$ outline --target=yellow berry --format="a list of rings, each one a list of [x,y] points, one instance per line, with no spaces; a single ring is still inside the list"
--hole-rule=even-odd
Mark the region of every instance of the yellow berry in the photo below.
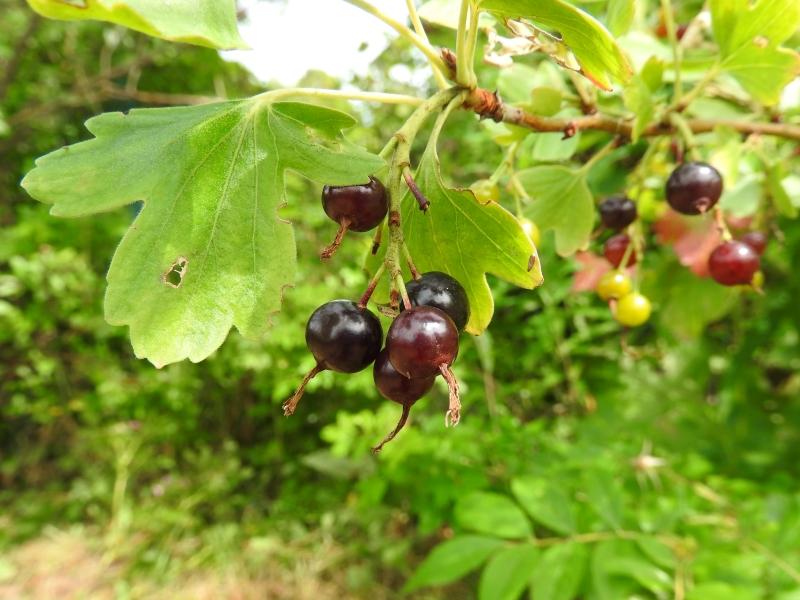
[[[628,327],[636,327],[646,323],[651,314],[651,303],[645,296],[637,292],[633,292],[624,296],[618,301],[614,315],[616,320],[621,324]]]
[[[497,184],[487,179],[482,179],[473,183],[470,188],[480,203],[485,204],[492,202],[498,202],[500,197],[500,190]]]
[[[523,217],[519,219],[519,221],[523,230],[535,246],[537,248],[540,244],[541,238],[541,234],[539,229],[535,223],[529,219]]]
[[[765,279],[763,271],[759,270],[754,273],[750,285],[756,290],[761,290],[763,287]]]
[[[606,301],[623,297],[630,293],[632,289],[632,283],[630,277],[624,273],[619,271],[609,271],[602,276],[596,287],[596,292],[602,299]]]

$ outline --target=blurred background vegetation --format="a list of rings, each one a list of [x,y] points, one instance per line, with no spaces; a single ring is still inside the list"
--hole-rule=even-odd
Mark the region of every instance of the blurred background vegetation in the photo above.
[[[160,42],[118,28],[40,20],[16,2],[2,0],[0,98],[0,597],[73,598],[394,598],[406,584],[412,598],[473,598],[480,584],[476,573],[443,587],[424,587],[438,578],[415,570],[436,544],[469,532],[511,538],[534,536],[547,558],[540,578],[559,576],[560,591],[539,598],[569,598],[570,585],[592,598],[800,599],[800,357],[798,353],[800,228],[778,221],[783,236],[770,245],[765,260],[766,294],[744,294],[731,303],[679,266],[672,251],[653,245],[647,255],[648,289],[658,311],[650,326],[625,334],[598,298],[571,290],[576,263],[556,257],[547,236],[540,250],[547,282],[537,291],[517,290],[493,280],[497,310],[488,334],[463,341],[456,372],[463,384],[464,420],[456,430],[442,426],[447,392],[439,387],[414,408],[411,425],[376,459],[368,451],[394,424],[400,409],[378,398],[369,371],[350,377],[327,373],[317,377],[296,417],[284,419],[279,406],[313,363],[302,338],[306,318],[323,298],[357,296],[367,281],[361,267],[370,236],[352,236],[333,262],[321,265],[315,254],[333,232],[319,205],[319,189],[305,181],[292,178],[285,216],[296,222],[301,274],[267,340],[247,341],[234,334],[209,361],[157,369],[134,358],[124,329],[103,323],[104,271],[135,210],[70,221],[49,217],[47,207],[30,200],[17,184],[37,156],[88,136],[82,122],[98,112],[243,96],[263,90],[240,66],[222,61],[214,51]],[[449,124],[441,149],[448,177],[464,186],[491,173],[503,154],[466,113]],[[365,124],[347,135],[376,152],[407,115],[406,108],[344,106]],[[388,75],[391,66],[411,61],[403,42],[395,42],[355,84],[370,89],[418,94]],[[619,187],[629,164],[618,154],[592,182],[598,195]],[[523,567],[499,560],[492,576],[508,585]],[[304,84],[338,86],[325,73],[311,72]]]

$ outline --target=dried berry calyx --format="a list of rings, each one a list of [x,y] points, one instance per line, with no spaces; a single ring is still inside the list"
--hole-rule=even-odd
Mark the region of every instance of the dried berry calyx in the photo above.
[[[381,223],[388,213],[388,197],[385,187],[378,179],[371,177],[368,183],[344,186],[324,186],[322,193],[322,202],[323,208],[328,217],[340,225],[334,242],[321,251],[321,258],[326,259],[332,257],[341,243],[345,234],[349,230],[360,232],[369,231]]]

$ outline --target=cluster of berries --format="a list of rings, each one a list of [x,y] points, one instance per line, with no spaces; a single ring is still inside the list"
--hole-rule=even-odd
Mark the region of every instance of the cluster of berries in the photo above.
[[[604,256],[615,269],[604,274],[598,283],[596,289],[597,293],[604,301],[608,301],[615,319],[621,324],[628,327],[636,327],[645,323],[649,318],[652,310],[650,301],[634,287],[631,279],[624,269],[637,264],[639,252],[628,234],[618,233],[608,239],[604,246]],[[638,214],[636,204],[629,198],[622,196],[614,196],[603,201],[599,207],[601,221],[606,228],[619,232],[629,227],[637,218]]]
[[[336,300],[325,303],[314,311],[307,322],[305,334],[306,343],[316,362],[291,398],[284,403],[283,410],[287,416],[293,414],[310,380],[324,370],[346,373],[357,373],[372,364],[374,382],[379,392],[386,398],[401,405],[403,409],[397,427],[372,451],[377,452],[403,428],[413,405],[431,389],[437,376],[441,374],[449,386],[449,403],[446,422],[455,426],[460,418],[460,404],[457,381],[450,368],[458,354],[459,333],[467,324],[470,312],[466,291],[456,279],[442,272],[427,272],[405,285],[408,305],[403,305],[389,328],[384,347],[382,324],[375,314],[367,308],[368,294],[357,303],[349,300]],[[377,179],[371,178],[368,184],[338,187],[326,186],[323,190],[323,204],[326,214],[340,225],[335,241],[322,252],[323,259],[332,256],[347,230],[366,231],[376,226],[385,218],[388,205],[385,188]]]
[[[706,213],[717,204],[723,189],[723,182],[720,173],[711,165],[701,162],[686,162],[677,167],[671,174],[666,185],[666,199],[670,206],[679,213],[686,215],[697,215]],[[719,283],[726,286],[743,285],[751,285],[760,268],[760,256],[766,248],[767,237],[761,232],[753,231],[744,234],[740,240],[727,239],[714,249],[709,258],[708,271],[712,278]]]

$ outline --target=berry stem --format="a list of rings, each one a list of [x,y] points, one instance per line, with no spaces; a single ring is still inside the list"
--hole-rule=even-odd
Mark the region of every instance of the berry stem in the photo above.
[[[411,405],[403,405],[402,413],[398,422],[393,431],[388,434],[378,445],[372,448],[372,453],[377,454],[382,450],[383,446],[389,442],[402,430],[406,423],[410,414]]]
[[[668,36],[673,53],[673,70],[675,75],[673,91],[673,105],[680,105],[682,90],[681,74],[682,48],[679,42],[675,23],[674,14],[670,0],[660,0],[661,9]]]
[[[412,44],[418,48],[427,58],[433,69],[443,73],[448,71],[438,52],[425,40],[416,33],[403,24],[384,13],[379,9],[365,0],[344,0],[344,1],[357,7],[374,16],[393,29]]]
[[[308,384],[316,375],[325,370],[325,367],[318,363],[308,372],[295,392],[282,406],[285,416],[291,416],[295,411],[296,407],[303,395]]]
[[[377,254],[382,242],[383,228],[384,230],[383,224],[376,228],[376,232],[373,238],[373,242],[371,250],[371,253],[373,256]]]
[[[459,385],[457,379],[451,369],[447,364],[442,364],[439,368],[442,375],[448,384],[449,394],[449,401],[448,410],[445,417],[445,425],[448,427],[455,426],[459,423],[461,406],[459,394]]]
[[[402,299],[404,307],[408,310],[413,307],[409,297],[401,274],[397,274],[395,281],[396,287]]]
[[[351,223],[349,219],[344,219],[340,222],[340,226],[333,241],[320,252],[320,258],[323,260],[329,260],[336,252],[340,246],[348,230]]]
[[[415,5],[414,0],[406,0],[407,9],[409,17],[415,32],[425,43],[429,43],[427,35],[421,20],[419,16]],[[440,89],[445,89],[448,87],[448,83],[443,73],[437,68],[433,68],[434,79],[435,79]]]
[[[403,168],[403,176],[408,187],[418,203],[421,211],[426,212],[430,204],[430,202],[417,185],[412,174],[409,166],[405,165]]]
[[[714,219],[715,225],[723,241],[729,241],[733,239],[732,235],[725,220],[722,208],[718,204],[714,208]]]
[[[416,280],[420,278],[421,274],[415,265],[413,261],[409,249],[404,241],[402,248],[404,257],[406,261],[413,279]]]
[[[359,308],[365,309],[378,284],[385,270],[385,265],[381,264],[370,281],[358,303]]]

